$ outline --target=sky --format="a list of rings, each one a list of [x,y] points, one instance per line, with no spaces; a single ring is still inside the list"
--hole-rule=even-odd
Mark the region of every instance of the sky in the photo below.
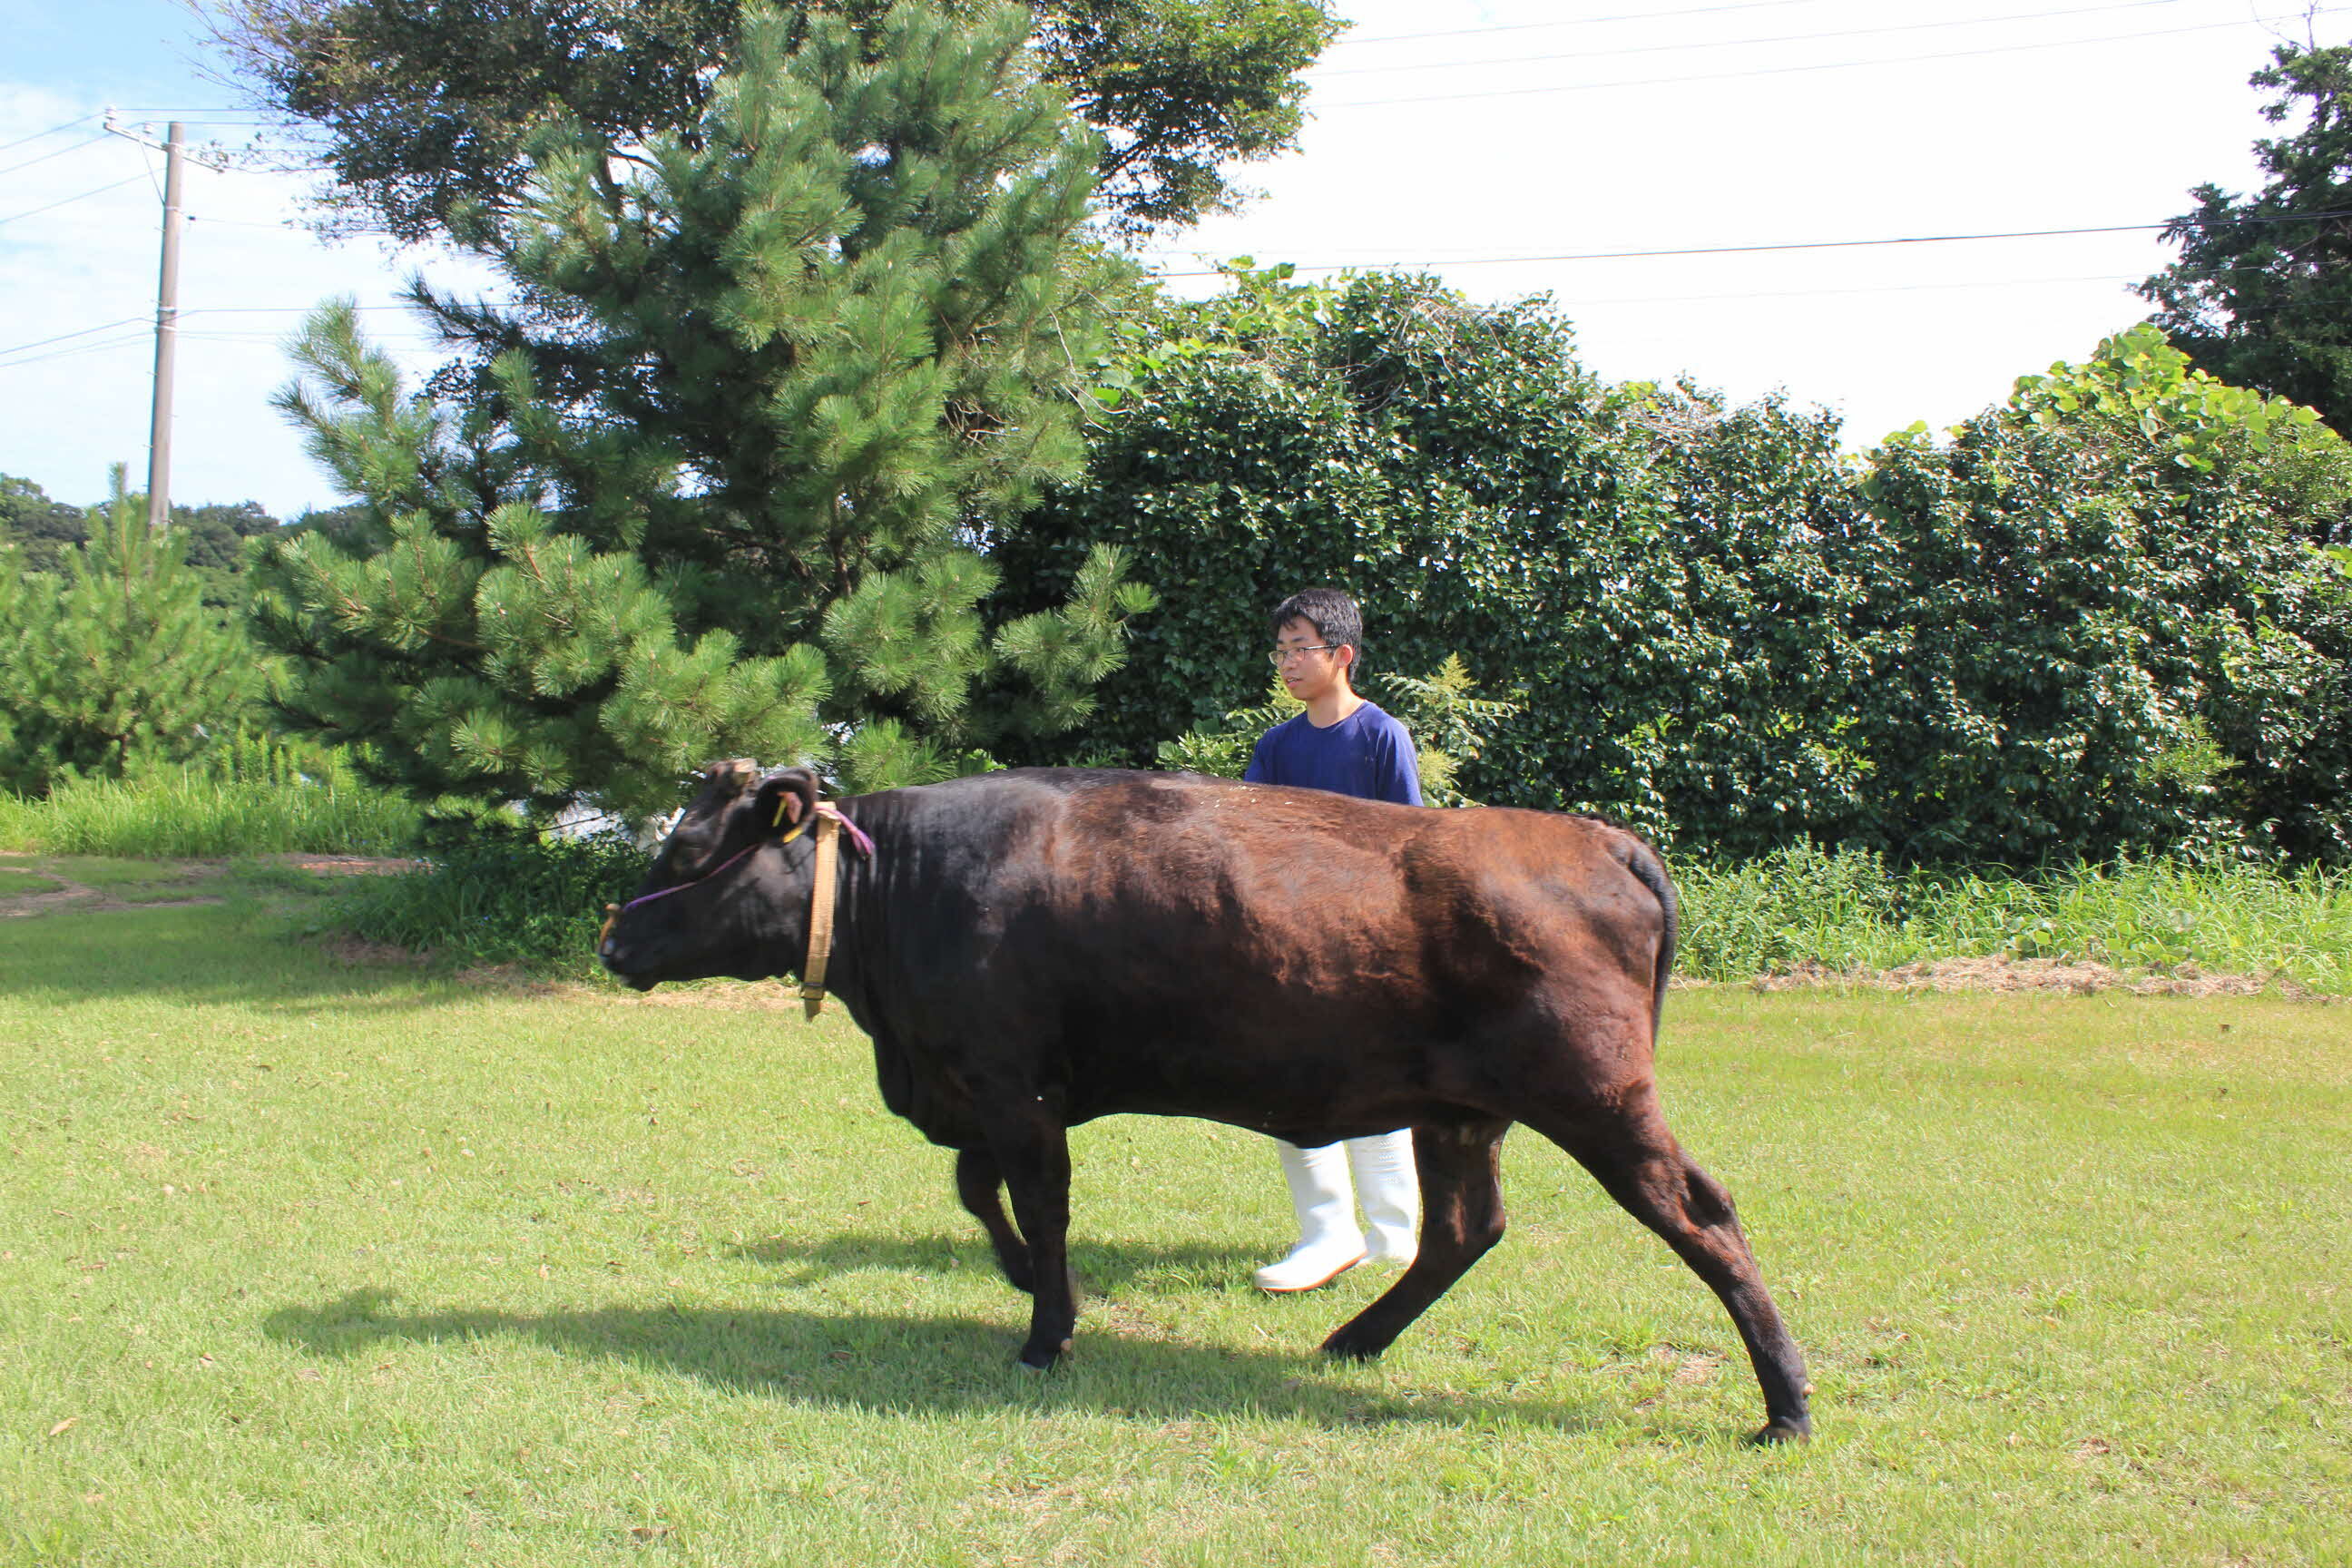
[[[1292,261],[1309,277],[1347,267],[1431,269],[1476,301],[1545,296],[1574,324],[1584,365],[1611,381],[1688,379],[1741,404],[1773,395],[1835,411],[1856,448],[1918,421],[1939,430],[2006,398],[2016,377],[2075,359],[2147,312],[2130,288],[2170,259],[2156,231],[2206,182],[2240,193],[2260,184],[2252,142],[2272,133],[2247,79],[2280,40],[2340,42],[2352,34],[2352,6],[2252,0],[1333,0],[1353,25],[1311,73],[1310,118],[1297,152],[1240,172],[1262,194],[1241,212],[1151,243],[1146,258],[1181,290],[1213,289],[1213,260]],[[0,468],[77,504],[100,499],[115,461],[143,485],[148,448],[162,159],[100,118],[155,139],[178,117],[192,142],[244,145],[259,118],[176,0],[0,0]],[[429,341],[394,300],[406,275],[494,294],[497,279],[465,258],[317,238],[303,221],[315,175],[188,167],[171,494],[187,504],[254,500],[282,518],[341,500],[269,400],[292,374],[284,342],[322,299],[355,297],[372,333],[421,371],[434,363]]]

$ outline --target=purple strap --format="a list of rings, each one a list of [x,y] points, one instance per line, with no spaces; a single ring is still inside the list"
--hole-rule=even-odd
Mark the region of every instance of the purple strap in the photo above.
[[[716,877],[760,847],[761,841],[756,839],[753,843],[703,876],[632,900],[621,907],[621,912],[625,913],[637,907],[687,889]]]
[[[711,870],[693,879],[631,900],[621,907],[620,912],[625,913],[637,907],[687,889],[716,878],[761,847],[768,840],[756,838],[752,843]],[[845,829],[863,856],[870,860],[876,852],[873,841],[849,817],[830,802],[819,802],[814,808],[818,815],[831,818]]]
[[[818,802],[814,808],[818,815],[831,818],[838,823],[849,835],[863,857],[871,859],[876,852],[872,841],[855,822],[831,802]]]

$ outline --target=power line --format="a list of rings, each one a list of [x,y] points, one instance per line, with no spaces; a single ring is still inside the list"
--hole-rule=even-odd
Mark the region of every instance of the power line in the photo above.
[[[2181,0],[2115,0],[2108,4],[2066,9],[1757,37],[1717,39],[1462,61],[1415,61],[1379,66],[1349,68],[1315,73],[1318,80],[1342,76],[1536,63],[1566,59],[1590,59],[1648,54],[1791,43],[2048,19],[2178,5]]]
[[[83,115],[44,131],[5,143],[0,143],[0,152],[6,152],[37,140],[64,132],[92,119],[100,117],[95,113]]]
[[[1777,290],[1748,290],[1664,296],[1565,297],[1557,301],[1564,312],[1595,306],[1699,302],[1741,300],[1821,298],[2094,283],[2128,286],[2137,280],[2126,275],[2103,274],[2001,279],[1978,279],[1952,282]]]
[[[96,326],[65,333],[47,339],[15,345],[0,350],[0,357],[5,356],[142,321],[142,318],[127,318]]]
[[[2254,23],[2265,24],[2277,19],[2250,17],[2229,22],[2080,38],[2055,40],[1858,60],[1846,60],[1750,69],[1609,81],[1565,83],[1529,88],[1510,89],[1315,104],[1316,110],[1433,103],[1580,91],[1599,91],[1963,58],[2118,42],[2242,27]],[[2310,17],[2338,14],[2348,8],[2337,5],[2310,11]]]
[[[1820,0],[1744,0],[1740,3],[1706,5],[1669,11],[1633,13],[1536,23],[1512,24],[1360,38],[1345,37],[1334,41],[1333,48],[1446,37],[1609,24],[1622,22],[1662,20],[1686,16],[1763,9],[1783,8],[1794,5],[1818,4]]]
[[[1843,240],[1680,247],[1507,257],[1466,257],[1437,261],[1392,263],[1395,267],[1444,267],[1661,258],[1886,247],[2157,231],[2171,228],[2181,219],[2160,222],[2017,231],[1915,236]],[[2194,221],[2200,226],[2298,222],[2352,216],[2352,208],[2319,212]],[[1349,271],[1352,264],[1295,265],[1296,272]],[[1160,273],[1164,279],[1223,276],[1225,269],[1212,268],[1205,270]]]
[[[102,133],[81,142],[72,144],[5,169],[0,169],[0,175],[10,174],[98,144],[105,141],[107,137]]]
[[[142,171],[120,181],[53,202],[42,206],[0,218],[0,224],[5,224],[49,211],[58,207],[148,179],[149,173],[142,167]]]
[[[144,347],[152,342],[150,331],[143,330],[126,336],[96,343],[53,351],[49,353],[15,360],[0,365],[0,370],[9,370],[41,363],[126,347]]]

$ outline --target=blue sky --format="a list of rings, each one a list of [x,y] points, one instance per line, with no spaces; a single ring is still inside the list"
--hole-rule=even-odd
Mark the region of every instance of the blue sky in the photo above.
[[[1584,363],[1610,379],[1693,379],[1741,402],[1777,393],[1838,412],[1856,446],[1918,419],[1940,428],[2001,399],[2015,377],[2075,357],[2144,313],[2127,288],[2168,258],[2151,231],[1818,250],[1736,247],[2161,223],[2202,180],[2242,190],[2255,181],[2250,142],[2267,132],[2246,79],[2303,15],[2272,0],[1338,0],[1357,25],[1319,67],[1302,151],[1243,174],[1266,195],[1243,213],[1158,242],[1150,258],[1195,290],[1204,258],[1243,255],[1313,266],[1425,266],[1479,300],[1547,293],[1575,323]],[[112,103],[134,121],[201,120],[190,135],[241,142],[251,130],[185,11],[169,0],[0,1],[0,468],[79,503],[102,495],[110,461],[144,474],[158,213],[154,155],[99,132],[96,112]],[[352,295],[387,345],[424,370],[431,346],[390,301],[408,271],[494,287],[480,270],[436,255],[320,242],[300,224],[307,175],[190,172],[173,494],[184,501],[257,500],[282,517],[338,500],[268,399],[289,374],[283,340],[322,298]],[[2316,16],[2321,42],[2352,33],[2352,5]],[[1598,260],[1611,252],[1693,251]]]

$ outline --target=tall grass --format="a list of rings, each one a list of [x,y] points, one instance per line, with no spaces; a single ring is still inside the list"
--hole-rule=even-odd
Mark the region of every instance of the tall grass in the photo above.
[[[331,754],[262,736],[242,735],[226,740],[198,763],[159,768],[126,780],[88,778],[66,781],[37,800],[0,793],[0,848],[56,854],[138,857],[220,857],[286,852],[366,855],[403,854],[416,843],[422,816],[412,802],[367,786]]]
[[[521,964],[551,971],[587,972],[604,904],[626,899],[646,872],[646,855],[625,838],[610,836],[568,840],[541,840],[509,835],[483,837],[451,850],[415,872],[359,879],[340,890],[322,918],[331,928],[372,942],[483,963]]]
[[[1999,956],[2087,960],[2126,970],[2201,969],[2281,976],[2320,991],[2352,990],[2352,888],[2342,876],[2244,866],[2207,867],[2166,860],[2062,868],[2033,874],[1889,869],[1874,853],[1801,847],[1735,866],[1694,862],[1676,868],[1685,905],[1684,973],[1731,981],[1811,963],[1834,971],[1881,969],[1942,958]]]

